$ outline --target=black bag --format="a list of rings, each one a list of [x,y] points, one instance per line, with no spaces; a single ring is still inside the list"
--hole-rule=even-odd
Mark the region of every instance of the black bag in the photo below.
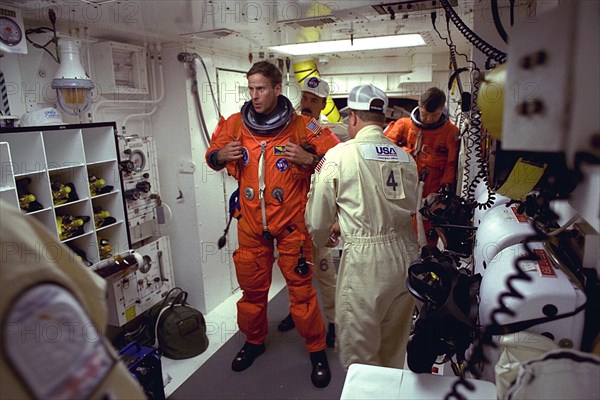
[[[162,302],[154,306],[150,311],[151,320],[154,321],[154,335],[155,341],[154,346],[165,356],[172,359],[184,359],[196,356],[204,352],[208,346],[208,339],[206,333],[206,324],[202,313],[194,308],[186,304],[188,293],[179,287],[175,287],[169,291]]]

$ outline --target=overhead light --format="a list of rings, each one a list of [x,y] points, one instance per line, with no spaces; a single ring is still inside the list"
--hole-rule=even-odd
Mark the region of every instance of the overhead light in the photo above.
[[[60,39],[59,49],[60,55],[60,65],[54,80],[52,82],[51,87],[56,90],[58,105],[65,112],[70,115],[79,115],[87,110],[91,103],[91,91],[94,87],[94,83],[87,76],[81,64],[79,57],[79,48],[76,40],[66,39]]]
[[[269,49],[294,56],[333,53],[353,51],[359,51],[421,46],[426,44],[424,40],[420,34],[405,34],[401,35],[397,35],[350,39],[302,43],[269,47]]]

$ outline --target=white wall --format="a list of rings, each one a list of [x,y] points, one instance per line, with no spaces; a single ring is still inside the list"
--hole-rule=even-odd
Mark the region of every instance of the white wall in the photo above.
[[[166,90],[164,104],[153,118],[153,134],[160,156],[159,170],[163,200],[169,205],[173,216],[172,222],[162,231],[171,237],[176,282],[190,293],[192,303],[207,313],[231,295],[236,286],[231,255],[236,246],[235,239],[230,238],[225,248],[218,250],[217,243],[227,222],[227,202],[232,190],[230,180],[224,172],[216,172],[207,167],[204,157],[207,145],[197,114],[195,101],[191,91],[192,83],[189,64],[180,63],[176,56],[184,48],[176,46],[163,50],[163,61],[166,73]],[[201,104],[210,137],[218,122],[217,115],[202,64],[197,61],[197,73]],[[244,71],[249,68],[248,61],[224,56],[208,56],[199,50],[209,72],[211,82],[216,86],[216,67]],[[193,173],[179,173],[180,163],[196,165]],[[177,200],[180,188],[183,198]],[[235,221],[229,230],[235,232]],[[196,49],[185,49],[192,52]]]

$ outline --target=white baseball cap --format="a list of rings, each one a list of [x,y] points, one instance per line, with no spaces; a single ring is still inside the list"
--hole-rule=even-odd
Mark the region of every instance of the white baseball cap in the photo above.
[[[321,78],[316,76],[312,76],[304,79],[302,90],[303,91],[311,93],[319,97],[323,98],[327,98],[329,95],[329,86],[327,82]]]
[[[348,106],[350,109],[357,110],[377,112],[384,113],[388,105],[388,98],[382,90],[370,84],[364,84],[352,88],[349,94],[348,101]]]

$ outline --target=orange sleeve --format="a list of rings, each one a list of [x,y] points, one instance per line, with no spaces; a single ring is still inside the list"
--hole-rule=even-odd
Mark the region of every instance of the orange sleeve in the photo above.
[[[409,146],[410,127],[410,118],[401,118],[389,124],[391,125],[383,132],[393,143],[401,147],[410,154],[412,154],[413,147]],[[411,136],[410,140],[416,141]]]
[[[319,156],[324,156],[327,151],[332,148],[336,146],[341,141],[327,128],[322,128],[321,133],[318,135],[314,136],[313,145],[314,143],[316,154]]]
[[[456,180],[457,162],[458,154],[459,150],[458,129],[455,125],[451,124],[446,135],[446,141],[445,145],[448,150],[448,155],[446,165],[445,164],[443,175],[440,181],[440,184],[454,184]]]
[[[205,159],[209,167],[214,170],[219,171],[226,167],[229,173],[237,179],[236,173],[235,162],[225,163],[219,164],[216,157],[219,150],[223,148],[226,144],[235,140],[235,124],[233,120],[236,116],[235,114],[226,120],[221,116],[217,126],[212,136],[210,144],[205,154]]]
[[[394,144],[398,144],[398,141],[402,134],[403,129],[402,128],[403,125],[400,118],[390,124],[384,133]]]

